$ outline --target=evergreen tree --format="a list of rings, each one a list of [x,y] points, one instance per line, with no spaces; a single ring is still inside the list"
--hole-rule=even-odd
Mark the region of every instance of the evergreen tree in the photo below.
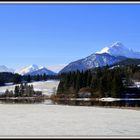
[[[77,94],[80,88],[80,81],[81,83],[80,79],[81,81],[80,77],[80,73],[81,72],[77,71],[76,84],[76,92]]]
[[[104,91],[105,90],[104,85],[104,79],[101,77],[99,81],[99,87],[98,85],[100,95],[98,96],[103,97],[105,96]]]
[[[60,94],[64,93],[64,82],[61,80],[58,86],[57,93]]]
[[[0,86],[4,86],[4,81],[0,76]]]
[[[13,79],[13,83],[16,84],[17,84],[21,83],[21,79],[22,81],[21,76],[22,75],[16,74],[15,74]]]
[[[34,90],[33,85],[30,85],[30,96],[33,96],[34,94]]]
[[[47,80],[47,76],[44,72],[43,76],[43,80],[46,81]]]
[[[121,77],[118,75],[114,75],[114,77],[112,83],[112,97],[120,97],[120,95],[123,90],[123,85]]]
[[[21,96],[20,95],[20,93],[19,86],[15,86],[15,91],[14,89],[15,97]]]
[[[27,77],[27,81],[28,83],[31,82],[31,76],[29,74]]]
[[[24,96],[22,95],[26,92],[24,92],[25,90],[25,86],[22,84],[20,84],[19,91],[19,96]]]
[[[9,95],[9,91],[10,90],[6,89],[5,94],[6,97],[10,96]]]
[[[90,87],[91,82],[92,78],[91,71],[88,71],[87,82],[87,86]]]
[[[36,81],[40,81],[40,75],[38,75],[40,74],[36,75]]]

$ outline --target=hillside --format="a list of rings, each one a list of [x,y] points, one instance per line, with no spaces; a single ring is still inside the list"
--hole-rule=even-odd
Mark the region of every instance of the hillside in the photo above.
[[[120,62],[115,63],[113,66],[120,65],[118,66],[122,66],[135,65],[140,65],[140,59],[136,59],[128,58],[124,60],[123,60]]]

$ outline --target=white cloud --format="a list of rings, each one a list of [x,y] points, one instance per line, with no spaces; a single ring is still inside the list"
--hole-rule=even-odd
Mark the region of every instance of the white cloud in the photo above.
[[[48,69],[58,73],[60,70],[64,68],[67,64],[57,64],[59,65],[55,65],[47,66]]]

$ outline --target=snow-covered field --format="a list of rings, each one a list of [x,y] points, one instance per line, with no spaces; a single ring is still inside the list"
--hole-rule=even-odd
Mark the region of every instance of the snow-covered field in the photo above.
[[[140,110],[120,109],[115,108],[111,108],[80,106],[55,105],[51,104],[50,99],[42,104],[0,104],[0,137],[10,136],[9,137],[16,136],[27,137],[31,136],[32,137],[38,137],[36,136],[43,137],[72,137],[76,136],[80,137],[84,136],[88,137],[106,137],[110,136],[115,137],[140,137],[140,123],[139,119],[140,115]],[[49,80],[51,81],[44,81],[29,83],[34,85],[35,90],[41,90],[44,94],[51,95],[57,88],[59,81]],[[14,85],[8,85],[0,88],[0,92],[4,92],[8,87],[9,91],[14,89]],[[112,97],[107,100],[112,100]]]
[[[35,90],[43,91],[41,92],[46,95],[51,95],[51,94],[56,92],[59,82],[60,81],[54,80],[49,80],[47,81],[42,81],[29,83],[31,86],[31,83],[34,87],[34,91]],[[0,87],[0,93],[2,93],[6,91],[6,89],[10,90],[14,90],[15,86],[16,85],[8,84],[5,86]]]
[[[5,136],[30,136],[34,137],[38,136],[43,137],[53,137],[51,136],[60,137],[67,136],[71,137],[76,136],[83,137],[81,136],[98,137],[110,137],[108,136],[117,137],[132,137],[130,136],[136,137],[140,136],[140,123],[139,119],[140,115],[140,111],[136,110],[124,109],[120,109],[96,107],[76,106],[51,105],[43,104],[0,104],[0,137]]]

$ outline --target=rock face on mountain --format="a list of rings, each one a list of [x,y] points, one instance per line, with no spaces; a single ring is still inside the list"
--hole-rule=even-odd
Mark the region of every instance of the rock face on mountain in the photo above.
[[[90,69],[97,67],[103,67],[101,66],[111,65],[125,59],[125,57],[115,56],[111,56],[110,54],[104,53],[102,54],[93,54],[83,59],[81,59],[77,61],[75,61],[69,64],[60,71],[59,73],[67,72],[72,71],[81,70],[79,71]]]
[[[91,69],[97,67],[102,67],[107,65],[111,65],[126,59],[129,58],[140,58],[140,52],[135,52],[131,49],[126,48],[121,42],[115,42],[114,44],[109,47],[106,47],[104,48],[99,52],[94,53],[87,57],[70,63],[59,72],[60,73],[79,70],[81,71],[82,69],[83,71],[89,69]]]

